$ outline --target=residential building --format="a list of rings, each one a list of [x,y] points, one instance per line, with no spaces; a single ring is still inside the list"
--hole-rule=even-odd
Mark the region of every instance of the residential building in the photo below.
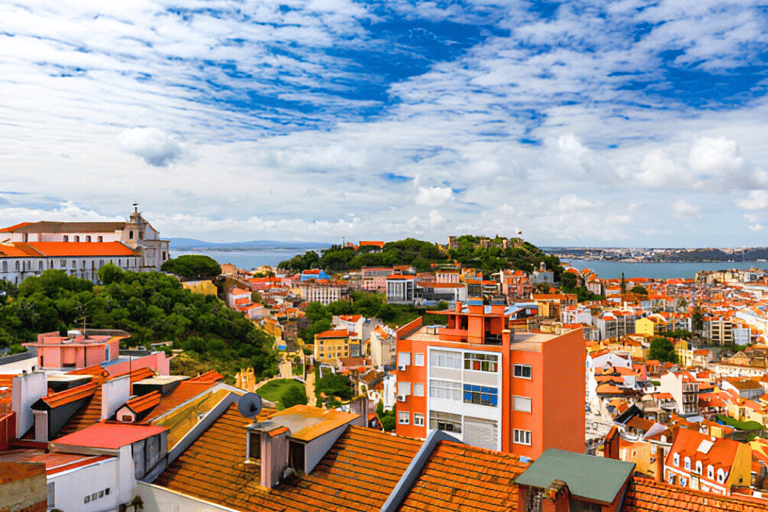
[[[387,303],[398,304],[413,304],[415,297],[415,276],[409,275],[388,275],[386,282],[386,289]]]
[[[333,302],[341,300],[345,287],[340,284],[334,284],[329,281],[325,282],[319,281],[310,280],[301,282],[299,286],[299,293],[305,302],[318,302],[325,306]]]
[[[685,428],[679,428],[664,465],[664,478],[667,483],[715,494],[730,495],[734,486],[748,487],[751,483],[752,451],[750,445],[732,440],[708,436],[699,432]]]
[[[397,366],[398,403],[397,434],[425,439],[431,430],[443,430],[471,445],[533,457],[540,455],[546,448],[553,447],[584,453],[584,343],[581,329],[557,335],[512,332],[505,328],[505,306],[484,306],[478,301],[465,305],[457,303],[455,309],[441,312],[449,317],[447,327],[423,325],[421,317],[397,331]],[[567,430],[556,425],[570,425]]]
[[[352,340],[351,336],[356,333],[351,333],[345,329],[338,329],[321,332],[315,335],[314,352],[315,360],[320,362],[337,366],[340,359],[352,357],[359,357],[364,355],[364,346],[360,340]]]
[[[670,393],[677,405],[677,413],[684,417],[695,416],[699,414],[699,384],[694,375],[687,371],[681,371],[676,373],[672,372],[667,373],[661,376],[660,380],[661,384],[659,388],[662,393]]]
[[[395,332],[386,326],[379,325],[371,332],[370,339],[371,363],[374,367],[381,368],[395,368],[397,344]]]
[[[361,270],[361,286],[363,290],[378,292],[386,292],[386,281],[388,276],[394,274],[394,269],[390,267],[363,267]]]

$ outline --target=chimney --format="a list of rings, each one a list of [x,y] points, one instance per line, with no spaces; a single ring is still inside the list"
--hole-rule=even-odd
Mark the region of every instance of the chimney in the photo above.
[[[260,449],[260,459],[261,463],[260,472],[260,485],[268,489],[273,488],[279,483],[284,471],[288,467],[289,461],[288,457],[289,451],[289,446],[288,441],[290,434],[290,430],[286,427],[279,427],[270,431],[250,431],[248,436],[258,436],[260,441],[259,445]],[[254,443],[249,443],[249,448],[254,447]]]
[[[49,427],[48,420],[48,411],[42,410],[33,410],[34,418],[35,433],[34,440],[38,442],[48,442]]]
[[[455,312],[460,313],[462,310],[463,305],[462,302],[458,301],[456,301],[455,304]]]
[[[350,413],[356,414],[360,417],[351,423],[363,427],[368,427],[368,413],[369,401],[367,395],[364,394],[354,399],[350,404]]]
[[[12,397],[12,409],[16,414],[16,432],[18,436],[23,436],[34,426],[34,418],[31,406],[39,399],[47,395],[47,375],[43,372],[38,372],[26,373],[13,378]]]
[[[570,492],[566,482],[559,480],[554,480],[547,489],[544,490],[543,497],[541,504],[541,512],[569,512],[570,508]]]
[[[665,455],[663,446],[657,444],[656,448],[654,468],[654,477],[657,482],[662,482],[664,475],[663,475]]]

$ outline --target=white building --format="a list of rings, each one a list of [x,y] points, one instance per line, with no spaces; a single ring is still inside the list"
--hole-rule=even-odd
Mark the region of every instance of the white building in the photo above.
[[[71,275],[96,282],[98,270],[111,262],[124,270],[142,272],[159,271],[161,266],[169,257],[169,241],[160,239],[159,232],[143,219],[134,204],[134,210],[126,222],[49,222],[21,223],[0,230],[0,279],[19,284],[27,277],[40,274],[49,269],[63,270]]]

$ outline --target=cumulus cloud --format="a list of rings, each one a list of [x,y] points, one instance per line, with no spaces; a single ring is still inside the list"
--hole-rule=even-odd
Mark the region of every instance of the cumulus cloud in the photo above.
[[[424,187],[419,187],[415,202],[420,205],[425,205],[436,206],[443,205],[453,197],[453,190],[449,187],[432,187],[428,188]]]
[[[748,228],[753,231],[762,231],[764,228],[764,226],[759,224],[754,224],[756,225],[749,225]]]
[[[160,167],[166,167],[183,156],[184,150],[180,142],[171,134],[151,126],[150,128],[134,128],[123,131],[118,137],[119,146],[122,151],[136,155],[142,158],[150,165]]]
[[[675,202],[672,206],[673,211],[676,216],[683,218],[690,218],[699,214],[701,208],[688,203],[681,199]]]
[[[739,207],[750,210],[759,210],[768,208],[768,191],[762,190],[753,190],[748,193],[747,196],[736,200],[736,203]]]
[[[652,187],[657,187],[680,184],[688,177],[684,167],[676,163],[669,154],[660,149],[656,149],[645,155],[640,166],[640,173],[635,176],[635,179],[644,185]]]
[[[735,172],[741,169],[744,164],[744,160],[739,154],[739,150],[735,141],[724,137],[718,138],[702,137],[695,142],[691,149],[689,157],[689,164],[692,171],[697,174],[706,176],[727,175]]]

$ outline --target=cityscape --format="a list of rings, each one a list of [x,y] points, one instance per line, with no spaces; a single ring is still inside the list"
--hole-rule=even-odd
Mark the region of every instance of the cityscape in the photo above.
[[[768,176],[765,138],[768,116],[768,9],[755,2],[414,0],[139,0],[117,3],[70,0],[7,0],[0,13],[0,512],[768,512]]]

